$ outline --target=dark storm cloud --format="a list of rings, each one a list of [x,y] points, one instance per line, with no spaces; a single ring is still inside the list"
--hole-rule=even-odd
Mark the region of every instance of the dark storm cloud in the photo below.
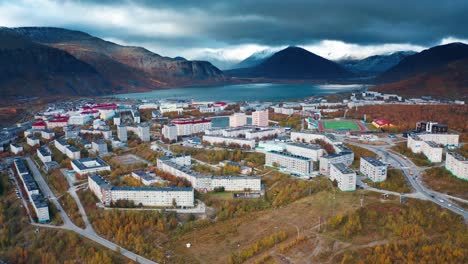
[[[302,1],[298,0],[288,1],[228,1],[222,2],[214,0],[188,1],[104,1],[104,3],[117,6],[135,5],[152,9],[164,9],[187,15],[187,27],[197,26],[203,35],[192,38],[204,37],[232,44],[250,42],[269,45],[277,45],[293,43],[305,43],[323,39],[336,39],[344,41],[363,44],[374,43],[388,43],[409,42],[417,44],[429,44],[438,41],[443,37],[450,36],[461,38],[468,38],[468,31],[466,27],[468,23],[468,5],[466,1],[457,0],[447,1],[388,1],[366,0],[342,1],[318,0]],[[195,24],[190,25],[190,17],[195,10],[199,16]],[[80,1],[84,4],[96,3],[103,4],[103,1]]]

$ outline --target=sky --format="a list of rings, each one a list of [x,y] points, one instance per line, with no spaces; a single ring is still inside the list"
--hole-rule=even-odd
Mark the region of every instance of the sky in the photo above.
[[[0,0],[0,26],[12,27],[29,26],[52,26],[84,31],[98,37],[124,45],[142,46],[161,55],[174,57],[181,56],[191,59],[205,58],[210,56],[221,57],[226,60],[239,61],[258,51],[269,48],[276,49],[292,45],[303,47],[328,59],[359,58],[402,50],[412,50],[419,51],[432,46],[456,41],[468,42],[468,2],[464,0],[393,0],[389,1],[369,0],[233,0],[226,1],[212,0],[183,1],[179,0],[144,0],[140,1],[120,0],[82,1],[60,0]]]

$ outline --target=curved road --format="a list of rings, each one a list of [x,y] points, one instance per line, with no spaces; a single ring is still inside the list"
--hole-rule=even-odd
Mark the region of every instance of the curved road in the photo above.
[[[408,181],[419,196],[423,196],[427,200],[429,200],[451,211],[464,217],[466,223],[468,220],[468,213],[462,208],[455,204],[450,201],[446,201],[446,195],[442,193],[437,192],[425,187],[419,180],[422,172],[425,170],[417,166],[409,159],[403,157],[390,150],[388,150],[388,146],[381,146],[367,145],[348,141],[347,143],[367,149],[372,151],[376,153],[385,161],[392,164],[395,168],[401,168]],[[409,172],[412,171],[413,175]]]
[[[117,251],[123,255],[139,263],[155,264],[156,262],[143,257],[123,248],[116,244],[103,238],[96,234],[94,230],[90,227],[89,222],[84,214],[83,217],[88,228],[84,229],[80,228],[73,223],[65,212],[52,191],[50,189],[36,166],[33,162],[30,157],[25,157],[26,160],[35,180],[45,197],[49,197],[49,199],[56,207],[59,211],[63,220],[64,225],[60,226],[56,226],[44,224],[33,223],[34,226],[53,228],[70,230],[76,232],[76,233],[96,242],[109,249],[115,251]],[[85,211],[81,206],[80,212]],[[76,193],[73,190],[71,194]]]

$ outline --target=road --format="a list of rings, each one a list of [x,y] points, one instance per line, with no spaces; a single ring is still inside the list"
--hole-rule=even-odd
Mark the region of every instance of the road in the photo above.
[[[388,149],[388,145],[379,146],[369,145],[352,142],[346,142],[352,145],[358,146],[372,151],[379,155],[382,159],[384,161],[392,165],[396,168],[401,168],[408,181],[416,192],[413,196],[417,196],[424,197],[425,199],[435,203],[451,211],[464,217],[466,223],[468,220],[468,213],[462,208],[446,199],[446,195],[432,190],[426,187],[420,182],[421,174],[426,168],[422,168],[417,166],[409,159]]]
[[[96,234],[92,227],[84,229],[80,228],[73,223],[65,212],[52,191],[50,189],[36,166],[30,157],[25,157],[26,160],[35,180],[42,192],[45,197],[49,197],[49,199],[56,207],[59,211],[63,220],[64,225],[60,226],[56,226],[44,224],[33,224],[36,226],[52,228],[64,229],[73,231],[109,249],[115,251],[119,251],[123,255],[137,262],[142,263],[154,264],[155,262],[145,258],[128,250],[123,248],[116,244],[103,238]],[[86,218],[85,223],[90,226],[89,221],[87,221],[86,214],[81,205],[81,210],[80,208],[81,202],[78,203],[80,211],[84,217],[82,218]],[[73,194],[71,193],[71,194],[73,198]]]

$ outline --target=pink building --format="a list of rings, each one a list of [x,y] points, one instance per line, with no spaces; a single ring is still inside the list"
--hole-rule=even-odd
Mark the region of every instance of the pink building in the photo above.
[[[269,116],[268,113],[268,109],[265,110],[257,111],[256,111],[252,113],[252,125],[255,126],[264,127],[268,126],[268,120]]]
[[[229,117],[229,126],[232,127],[236,127],[245,126],[247,123],[247,116],[243,113],[235,113]]]

